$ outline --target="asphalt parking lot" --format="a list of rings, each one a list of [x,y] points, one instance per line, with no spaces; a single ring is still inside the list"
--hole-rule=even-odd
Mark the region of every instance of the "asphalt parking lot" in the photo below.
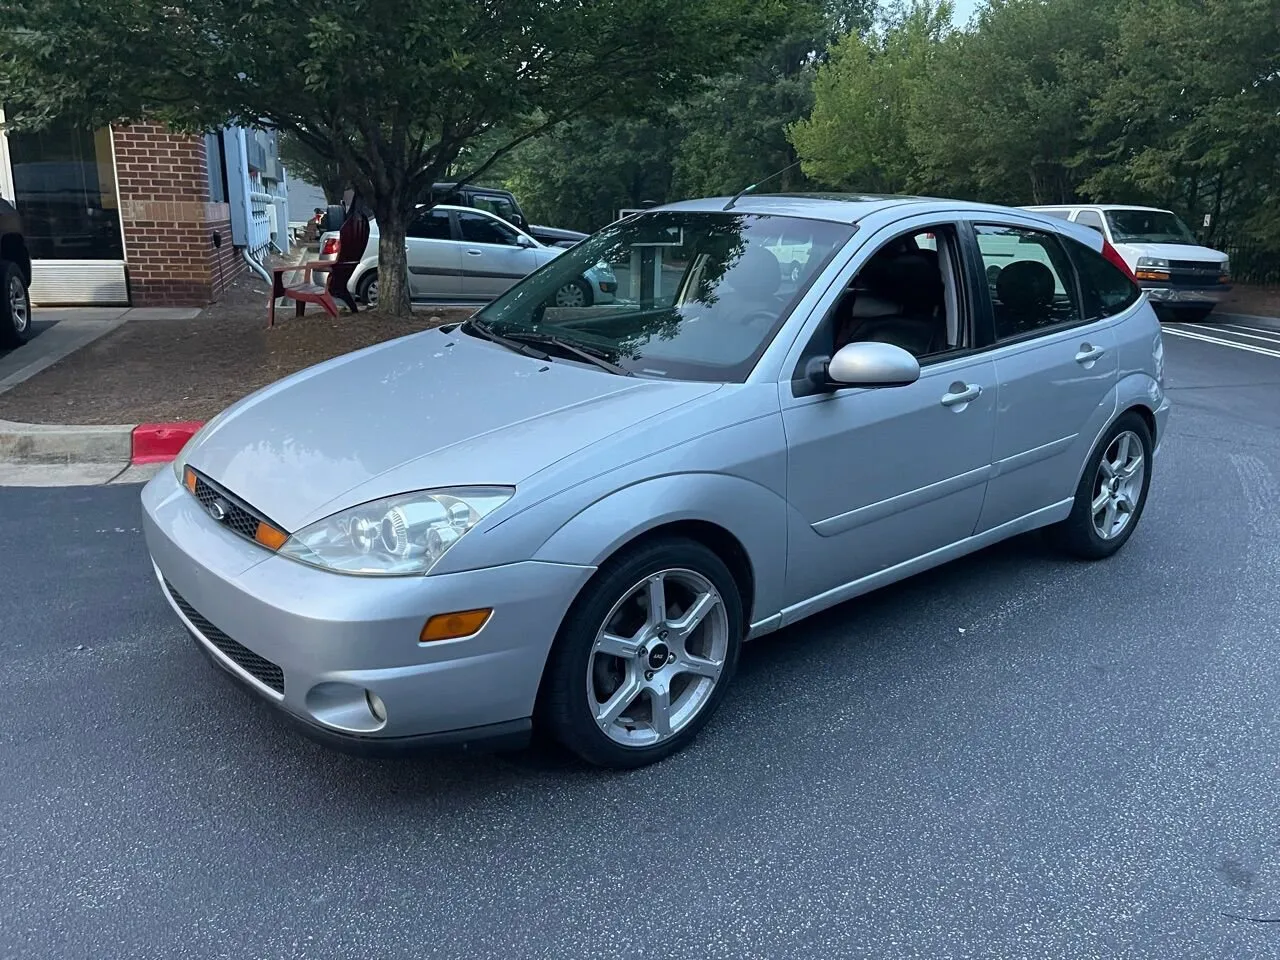
[[[205,662],[159,597],[141,538],[137,487],[0,488],[0,772],[0,956],[29,958],[184,957],[735,958],[1275,958],[1280,953],[1280,391],[1280,336],[1247,326],[1243,338],[1199,328],[1166,338],[1168,380],[1175,407],[1141,528],[1118,557],[1093,565],[1061,560],[1030,535],[830,611],[749,647],[725,708],[690,751],[646,771],[605,775],[543,753],[374,763],[333,754],[298,737]]]

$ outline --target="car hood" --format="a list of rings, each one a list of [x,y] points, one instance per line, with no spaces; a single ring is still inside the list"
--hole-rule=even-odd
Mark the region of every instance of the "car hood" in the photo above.
[[[241,400],[224,412],[184,454],[187,462],[290,532],[349,506],[412,490],[465,485],[516,485],[546,467],[617,432],[716,390],[720,385],[620,377],[569,361],[532,359],[462,333],[433,330],[385,343],[304,370]]]
[[[1181,244],[1126,242],[1115,244],[1116,249],[1123,254],[1130,253],[1135,257],[1143,256],[1174,260],[1211,262],[1215,263],[1227,260],[1227,254],[1204,246]]]

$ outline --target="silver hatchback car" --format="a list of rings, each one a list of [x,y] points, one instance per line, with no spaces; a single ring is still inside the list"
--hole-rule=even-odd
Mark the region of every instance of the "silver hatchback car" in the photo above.
[[[1167,415],[1160,325],[1135,282],[1099,233],[1031,212],[935,199],[786,195],[697,200],[654,209],[612,225],[547,263],[467,321],[382,344],[312,367],[241,400],[210,422],[143,492],[146,538],[163,592],[203,652],[312,735],[342,748],[377,753],[481,739],[510,746],[539,728],[590,762],[624,768],[652,762],[687,744],[721,704],[745,641],[904,577],[1037,527],[1079,558],[1102,559],[1122,547],[1140,521]],[[618,266],[621,288],[611,305],[557,306],[555,291],[598,261]],[[785,269],[773,251],[784,241],[791,254]]]

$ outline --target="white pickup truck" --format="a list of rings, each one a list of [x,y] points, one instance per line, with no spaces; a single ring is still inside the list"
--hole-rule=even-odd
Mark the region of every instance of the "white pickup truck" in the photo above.
[[[1151,207],[1112,205],[1051,205],[1025,208],[1095,229],[1102,233],[1132,271],[1160,317],[1165,320],[1196,321],[1205,319],[1230,292],[1228,254],[1198,244],[1193,234],[1173,212]]]

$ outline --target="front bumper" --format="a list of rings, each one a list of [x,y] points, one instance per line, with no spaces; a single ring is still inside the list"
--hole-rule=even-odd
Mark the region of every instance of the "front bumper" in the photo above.
[[[1184,286],[1158,281],[1140,281],[1140,285],[1153,305],[1172,308],[1184,307],[1191,308],[1212,307],[1224,301],[1231,290],[1231,286],[1223,284],[1208,286]]]
[[[453,574],[424,577],[356,577],[326,572],[273,554],[215,523],[166,469],[154,478],[143,491],[144,533],[165,596],[204,652],[264,700],[280,708],[308,734],[341,749],[378,754],[493,737],[509,740],[527,731],[547,654],[567,608],[595,569],[532,561]],[[495,613],[478,633],[464,639],[424,644],[417,639],[424,623],[433,614],[491,606]],[[368,694],[382,703],[385,719],[376,716]]]

